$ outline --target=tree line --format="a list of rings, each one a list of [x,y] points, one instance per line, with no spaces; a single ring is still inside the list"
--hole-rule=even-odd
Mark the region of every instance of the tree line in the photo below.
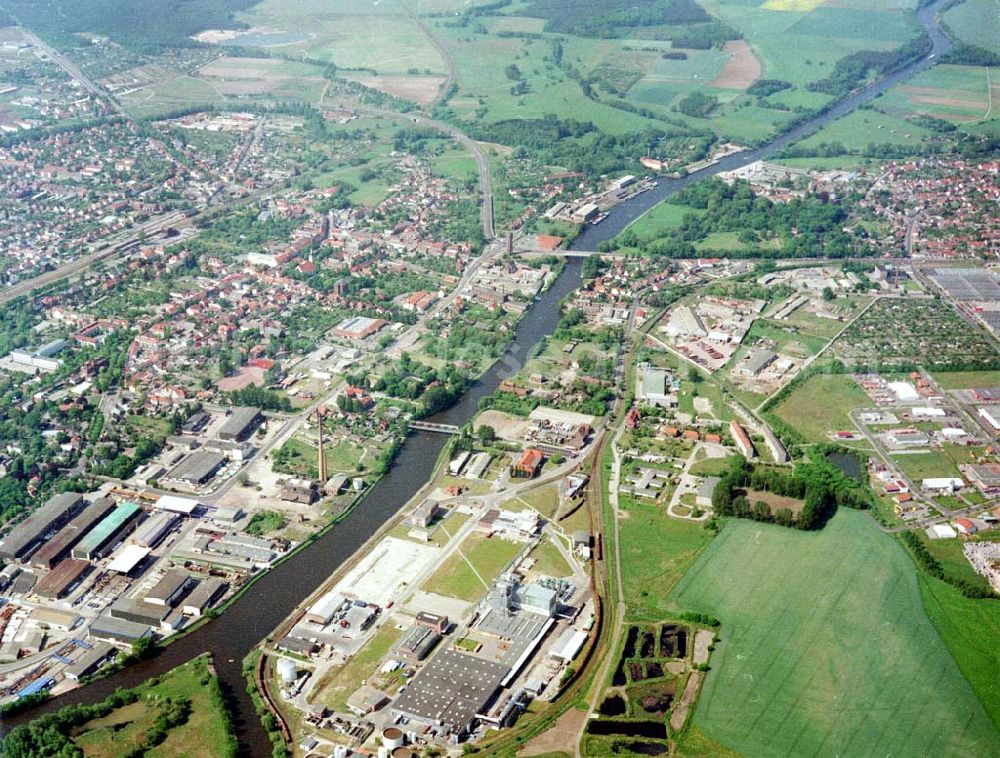
[[[826,460],[798,464],[792,471],[774,467],[754,465],[741,456],[734,459],[730,466],[723,474],[713,492],[712,503],[716,515],[750,519],[805,530],[821,529],[839,506],[865,510],[869,505],[859,486]],[[747,495],[750,491],[767,492],[804,501],[801,509],[796,515],[790,508],[780,508],[774,511],[768,503],[762,500],[751,503]]]

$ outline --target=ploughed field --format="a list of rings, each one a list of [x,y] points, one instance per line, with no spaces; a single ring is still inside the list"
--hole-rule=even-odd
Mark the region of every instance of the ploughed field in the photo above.
[[[908,555],[865,514],[841,509],[822,531],[807,533],[740,520],[729,523],[672,591],[666,602],[672,609],[712,614],[721,621],[720,638],[693,722],[706,736],[748,756],[809,755],[988,756],[1000,754],[1000,736],[923,610],[915,567]]]

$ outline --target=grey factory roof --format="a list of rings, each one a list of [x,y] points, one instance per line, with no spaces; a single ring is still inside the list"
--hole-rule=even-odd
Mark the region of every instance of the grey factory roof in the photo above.
[[[197,451],[187,456],[178,464],[167,473],[166,478],[185,482],[202,483],[212,476],[227,460],[222,454],[204,451]]]
[[[58,494],[52,497],[12,531],[0,544],[0,552],[9,559],[18,558],[24,551],[41,537],[54,525],[74,514],[83,501],[79,494],[67,492]]]
[[[453,649],[447,649],[434,656],[416,676],[392,706],[394,710],[422,721],[441,724],[456,732],[464,731],[476,715],[486,708],[495,695],[509,667],[492,661],[459,652]]]
[[[164,576],[152,587],[146,595],[147,602],[169,605],[173,605],[180,592],[192,581],[192,577],[186,572],[178,569],[173,569],[166,572]]]
[[[94,620],[90,628],[90,635],[99,638],[109,638],[129,642],[148,636],[151,632],[150,626],[123,619],[103,615]]]
[[[254,407],[239,407],[233,409],[230,415],[220,428],[217,435],[221,439],[242,439],[255,427],[260,417],[261,409]]]

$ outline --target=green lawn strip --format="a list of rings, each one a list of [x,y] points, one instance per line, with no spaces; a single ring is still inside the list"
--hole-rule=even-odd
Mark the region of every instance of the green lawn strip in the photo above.
[[[1000,679],[996,676],[1000,668],[1000,646],[996,642],[1000,637],[1000,601],[966,598],[955,588],[944,582],[922,574],[919,580],[924,609],[997,728],[1000,729]]]
[[[695,724],[708,737],[747,755],[861,754],[872,755],[992,755],[1000,751],[1000,735],[923,610],[916,570],[909,556],[865,514],[842,509],[821,532],[806,533],[744,521],[731,521],[668,597],[668,609],[709,613],[722,621],[721,638],[695,716]]]

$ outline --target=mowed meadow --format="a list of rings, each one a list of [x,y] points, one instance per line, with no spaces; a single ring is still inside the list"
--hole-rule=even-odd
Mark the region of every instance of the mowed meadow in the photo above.
[[[708,737],[748,756],[803,755],[990,756],[1000,755],[1000,735],[924,611],[914,563],[893,538],[881,532],[866,514],[842,509],[821,532],[806,533],[745,521],[730,522],[673,590],[666,603],[672,609],[712,614],[721,620],[720,638],[694,722]]]

